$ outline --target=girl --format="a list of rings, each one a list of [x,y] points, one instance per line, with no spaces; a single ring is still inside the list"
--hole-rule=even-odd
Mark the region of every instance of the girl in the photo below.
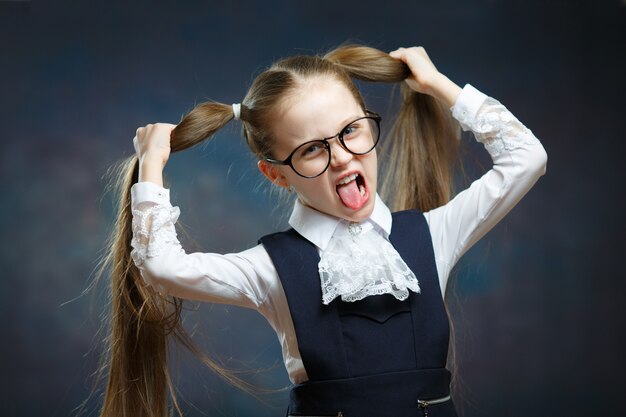
[[[281,344],[284,362],[292,383],[287,416],[457,416],[449,391],[451,375],[446,366],[450,328],[444,298],[448,275],[460,257],[511,209],[546,171],[547,155],[537,138],[497,101],[468,84],[461,88],[436,69],[423,47],[401,48],[388,54],[369,47],[348,44],[321,56],[296,56],[280,60],[256,78],[242,102],[231,105],[209,102],[198,105],[176,125],[157,123],[138,128],[134,140],[136,155],[124,163],[120,172],[121,209],[109,259],[112,268],[112,307],[108,383],[102,416],[164,416],[167,412],[167,389],[178,412],[166,364],[168,336],[172,336],[198,354],[179,322],[182,298],[254,308],[270,322]],[[276,186],[293,192],[297,196],[289,222],[291,230],[262,237],[258,245],[238,254],[186,253],[178,241],[174,226],[181,212],[170,204],[169,189],[164,188],[162,173],[171,151],[180,151],[202,142],[233,119],[240,121],[247,144],[258,157],[258,169]],[[352,79],[402,83],[403,102],[385,145],[390,146],[386,188],[378,195],[377,148],[380,136],[381,117],[366,106]],[[451,200],[452,164],[458,157],[459,127],[474,134],[493,158],[493,168]],[[206,356],[203,361],[234,384],[242,383]],[[392,202],[393,214],[382,198]]]

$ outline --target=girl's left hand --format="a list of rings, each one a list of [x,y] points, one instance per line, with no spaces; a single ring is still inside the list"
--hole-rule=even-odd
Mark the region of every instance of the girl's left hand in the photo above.
[[[432,86],[436,78],[441,75],[428,56],[424,48],[420,47],[403,48],[403,47],[389,53],[389,55],[404,62],[411,70],[411,76],[405,79],[406,82],[411,89],[420,93],[432,95]]]

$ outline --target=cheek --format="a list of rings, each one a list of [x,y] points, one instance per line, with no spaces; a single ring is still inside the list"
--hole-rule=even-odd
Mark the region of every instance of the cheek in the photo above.
[[[296,174],[289,166],[282,166],[282,173],[285,179],[289,185],[294,187],[297,190],[306,185],[305,179]]]
[[[372,157],[371,157],[364,161],[364,165],[366,168],[370,177],[370,181],[374,181],[375,183],[377,176],[377,171],[378,167],[377,164],[377,159],[376,154],[373,154]]]
[[[304,201],[305,201],[310,205],[314,205],[333,197],[336,192],[335,188],[331,185],[327,178],[319,178],[317,181],[313,179],[304,179],[293,184],[297,191]]]

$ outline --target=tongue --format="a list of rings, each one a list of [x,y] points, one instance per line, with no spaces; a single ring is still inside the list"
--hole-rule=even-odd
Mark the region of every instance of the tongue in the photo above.
[[[356,180],[354,180],[347,184],[338,186],[337,191],[344,205],[350,208],[354,209],[358,209],[361,204],[361,195]]]

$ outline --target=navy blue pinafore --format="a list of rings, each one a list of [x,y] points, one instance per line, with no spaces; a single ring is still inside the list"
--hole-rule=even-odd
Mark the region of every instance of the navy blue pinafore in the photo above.
[[[449,394],[450,372],[445,368],[449,341],[449,324],[439,284],[430,232],[423,214],[415,209],[393,213],[393,228],[389,240],[419,280],[421,293],[409,292],[410,297],[401,302],[389,294],[370,296],[355,302],[344,302],[338,297],[326,306],[321,301],[321,289],[318,270],[319,255],[314,245],[292,229],[268,235],[260,239],[275,265],[286,295],[296,334],[299,349],[309,380],[291,388],[287,416],[398,417],[458,417]]]

